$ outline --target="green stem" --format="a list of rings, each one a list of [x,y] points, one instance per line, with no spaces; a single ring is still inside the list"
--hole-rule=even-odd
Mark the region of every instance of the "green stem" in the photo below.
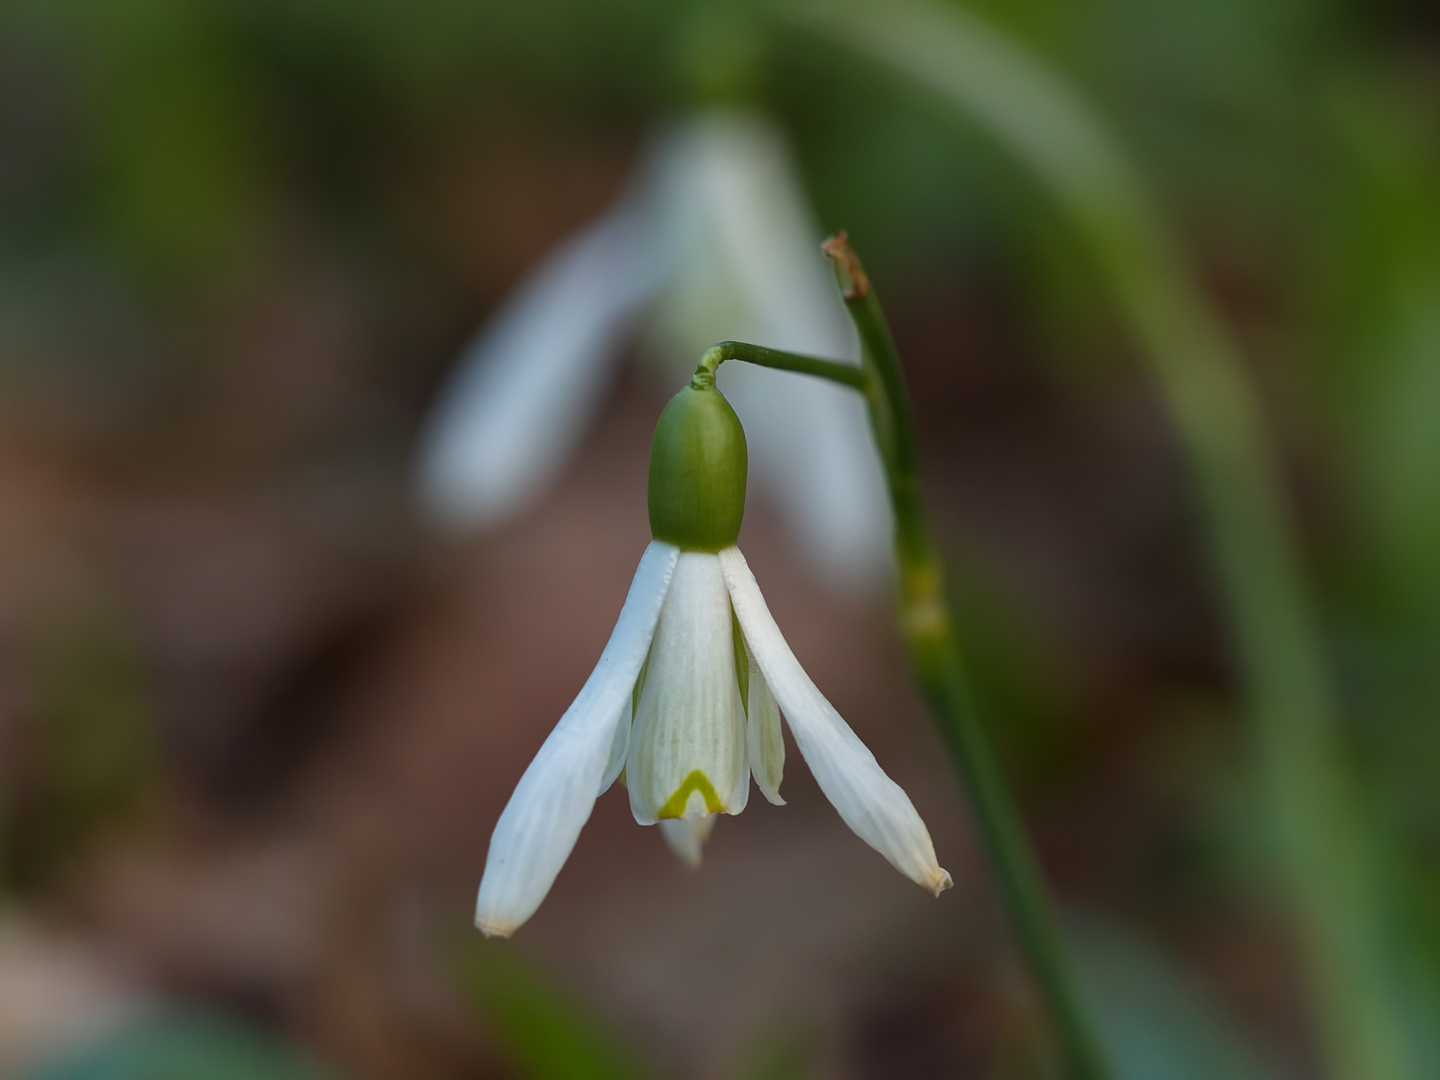
[[[707,350],[699,364],[692,383],[713,384],[714,375],[720,364],[727,360],[735,359],[770,368],[821,377],[864,392],[869,380],[867,374],[855,365],[815,358],[736,341],[724,341]]]
[[[996,873],[1001,894],[1051,1014],[1064,1055],[1074,1080],[1100,1080],[1110,1073],[1084,1009],[1060,937],[1042,872],[975,706],[946,597],[943,564],[928,527],[923,500],[916,432],[909,397],[891,335],[876,294],[842,233],[826,244],[825,252],[833,258],[847,308],[861,339],[863,369],[872,377],[866,395],[872,423],[884,462],[895,520],[900,622],[914,671],[962,778],[972,811]]]
[[[973,702],[945,593],[943,564],[930,533],[924,511],[915,426],[903,375],[880,305],[842,236],[828,243],[826,249],[835,259],[848,309],[861,337],[861,367],[782,352],[740,342],[724,342],[706,351],[695,378],[712,381],[718,364],[730,359],[821,377],[858,390],[866,399],[875,439],[883,462],[894,516],[899,586],[899,621],[915,675],[934,713],[944,741],[960,773],[981,836],[998,877],[1000,891],[1048,1008],[1074,1080],[1105,1080],[1110,1074],[1086,1017],[1061,942],[1042,873]]]
[[[1140,344],[1190,460],[1218,579],[1226,596],[1278,855],[1318,1005],[1318,1033],[1336,1080],[1400,1080],[1416,1073],[1400,1023],[1373,845],[1353,776],[1346,767],[1338,711],[1322,639],[1263,415],[1235,344],[1189,273],[1171,235],[1125,152],[1084,100],[1021,48],[960,6],[898,0],[892,3],[803,3],[789,11],[796,22],[922,86],[989,133],[1035,177],[1073,221]]]

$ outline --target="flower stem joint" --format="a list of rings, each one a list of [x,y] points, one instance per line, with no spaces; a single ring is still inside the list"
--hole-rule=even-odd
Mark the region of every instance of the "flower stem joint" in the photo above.
[[[751,779],[769,802],[779,805],[785,747],[780,725],[782,713],[820,788],[850,827],[901,872],[937,895],[952,883],[938,865],[928,831],[909,799],[810,680],[784,640],[736,543],[743,517],[747,472],[746,438],[739,419],[715,386],[710,354],[689,385],[672,399],[657,422],[649,468],[649,511],[654,539],[643,555],[614,630],[595,669],[525,772],[495,827],[477,901],[476,924],[487,935],[508,936],[535,912],[559,873],[600,793],[622,778],[637,823],[656,824],[681,860],[698,867],[702,847],[719,813],[738,814],[747,804]]]

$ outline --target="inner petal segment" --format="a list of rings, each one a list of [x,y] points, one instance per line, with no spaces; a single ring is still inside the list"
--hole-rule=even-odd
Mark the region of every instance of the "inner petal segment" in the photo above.
[[[625,772],[633,814],[641,824],[721,812],[738,813],[747,801],[749,778],[746,719],[736,671],[730,598],[715,554],[685,551],[681,555],[657,626],[635,712]]]

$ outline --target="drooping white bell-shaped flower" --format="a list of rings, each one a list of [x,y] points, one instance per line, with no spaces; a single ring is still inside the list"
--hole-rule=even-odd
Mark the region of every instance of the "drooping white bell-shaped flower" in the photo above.
[[[589,427],[626,344],[640,334],[658,355],[692,357],[717,340],[762,340],[778,348],[853,361],[859,354],[854,332],[839,301],[783,130],[758,112],[718,109],[696,112],[657,133],[620,198],[610,210],[549,254],[467,346],[422,433],[418,480],[423,503],[434,520],[453,528],[489,528],[527,507],[557,475]],[[851,587],[882,579],[889,564],[889,510],[881,472],[868,447],[863,403],[840,387],[803,383],[799,377],[738,370],[730,377],[729,394],[749,430],[759,479],[821,575]],[[659,365],[668,380],[675,369]]]
[[[525,772],[496,826],[477,900],[476,925],[488,935],[508,936],[533,914],[551,887],[599,796],[623,772],[636,822],[659,825],[672,848],[688,863],[698,866],[702,845],[719,813],[739,813],[747,803],[751,776],[768,800],[777,804],[785,751],[780,726],[782,713],[820,788],[852,829],[904,874],[938,895],[952,880],[937,863],[930,835],[911,802],[806,675],[779,631],[736,543],[744,510],[748,450],[740,422],[709,376],[699,374],[666,408],[657,426],[650,464],[649,506],[653,540],[644,553],[614,631],[594,671]]]

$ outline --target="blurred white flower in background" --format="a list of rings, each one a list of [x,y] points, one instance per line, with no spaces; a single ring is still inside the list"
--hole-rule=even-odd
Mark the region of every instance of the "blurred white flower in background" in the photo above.
[[[427,514],[449,529],[493,528],[525,510],[558,475],[602,406],[619,360],[638,336],[667,385],[681,385],[707,347],[728,338],[840,360],[856,360],[859,346],[830,274],[783,132],[761,114],[714,110],[694,114],[658,136],[616,206],[546,257],[467,347],[422,434],[418,480]],[[883,579],[889,566],[890,515],[860,396],[818,379],[733,365],[726,369],[724,389],[749,433],[752,459],[762,491],[784,516],[812,564],[833,583],[855,589]]]

